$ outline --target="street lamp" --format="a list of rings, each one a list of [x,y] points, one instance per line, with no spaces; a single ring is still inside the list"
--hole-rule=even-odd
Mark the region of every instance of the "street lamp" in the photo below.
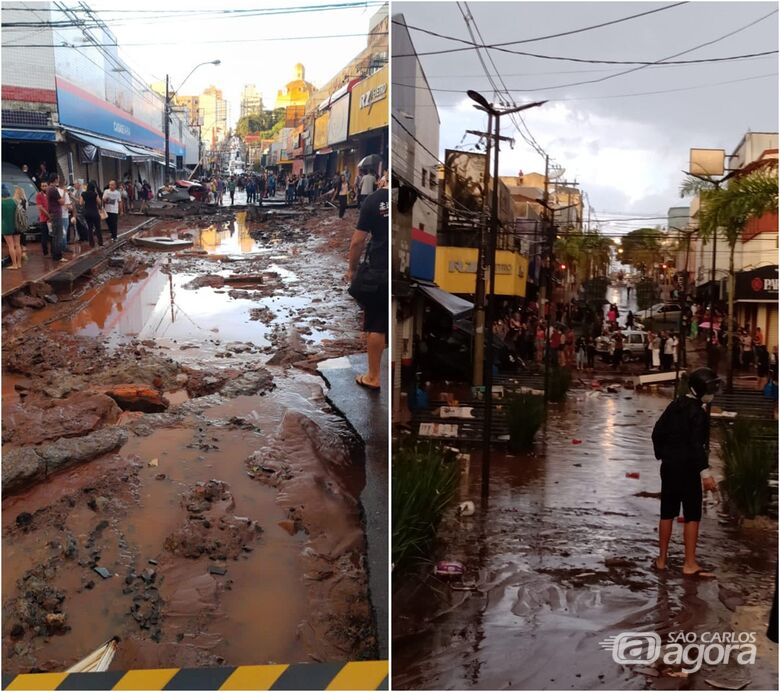
[[[476,108],[487,112],[494,126],[494,133],[492,137],[494,144],[491,228],[488,237],[487,251],[490,270],[490,284],[489,291],[483,291],[481,295],[486,295],[485,325],[482,338],[487,337],[487,345],[483,379],[484,387],[485,416],[483,434],[482,473],[482,497],[487,498],[489,490],[489,472],[491,452],[493,365],[494,358],[493,349],[493,309],[495,286],[496,247],[499,223],[498,212],[498,201],[500,122],[501,116],[514,113],[543,105],[547,101],[540,101],[507,108],[497,108],[478,92],[469,89],[466,95],[476,103]],[[477,280],[484,283],[484,272],[480,278],[480,264],[478,261],[477,272]],[[477,296],[481,293],[479,288],[475,286]],[[475,330],[475,339],[479,337]]]
[[[166,73],[166,88],[164,110],[164,127],[165,149],[165,159],[164,163],[165,167],[164,178],[165,183],[168,174],[169,158],[169,148],[170,134],[169,130],[170,122],[171,104],[172,100],[178,91],[195,71],[201,66],[210,64],[217,66],[221,64],[221,60],[217,59],[212,61],[203,62],[195,66],[180,84],[178,88],[172,92],[169,90],[169,75]]]

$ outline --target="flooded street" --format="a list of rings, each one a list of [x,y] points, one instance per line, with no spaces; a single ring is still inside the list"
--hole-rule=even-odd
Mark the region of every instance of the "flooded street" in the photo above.
[[[702,520],[698,554],[701,561],[719,574],[717,582],[682,578],[682,524],[675,524],[670,553],[670,570],[664,574],[651,569],[657,550],[659,468],[649,438],[654,423],[668,402],[668,394],[643,394],[623,389],[617,394],[571,392],[567,403],[552,410],[546,432],[538,432],[536,456],[495,455],[492,463],[490,503],[484,514],[480,505],[481,468],[476,453],[461,463],[460,500],[473,500],[477,506],[474,517],[458,517],[455,506],[445,517],[431,562],[444,559],[462,561],[467,571],[461,583],[432,576],[432,563],[393,579],[393,686],[398,689],[709,689],[706,679],[733,689],[777,689],[777,646],[765,638],[775,580],[777,525],[773,520],[739,528],[710,500]],[[754,665],[705,665],[689,677],[677,671],[617,664],[599,642],[610,636],[635,631],[657,633],[664,639],[672,632],[755,632],[758,654]]]
[[[103,272],[76,285],[74,295],[38,311],[4,312],[3,430],[3,660],[6,673],[64,670],[113,636],[121,638],[112,670],[364,659],[377,657],[376,631],[369,597],[363,510],[358,498],[365,483],[363,445],[353,431],[325,400],[323,380],[315,374],[318,361],[361,351],[359,313],[342,280],[355,213],[341,220],[322,210],[251,223],[238,211],[235,222],[211,224],[198,218],[159,222],[143,235],[192,238],[193,247],[173,254],[124,246]]]

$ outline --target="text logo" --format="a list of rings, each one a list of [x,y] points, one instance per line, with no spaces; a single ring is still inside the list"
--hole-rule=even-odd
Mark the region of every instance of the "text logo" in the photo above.
[[[613,659],[617,664],[641,664],[648,665],[653,663],[660,657],[662,641],[659,635],[655,633],[624,632],[599,642],[601,647],[612,651]]]

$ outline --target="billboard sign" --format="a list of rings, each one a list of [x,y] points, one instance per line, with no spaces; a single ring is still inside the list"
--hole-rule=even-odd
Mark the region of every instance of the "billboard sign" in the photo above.
[[[334,145],[346,141],[348,133],[350,94],[348,93],[330,105],[330,116],[328,126],[328,145]]]
[[[482,213],[485,191],[484,171],[485,167],[485,155],[476,153],[453,150],[446,150],[445,154],[443,216],[443,225],[473,225],[478,222],[473,213]]]

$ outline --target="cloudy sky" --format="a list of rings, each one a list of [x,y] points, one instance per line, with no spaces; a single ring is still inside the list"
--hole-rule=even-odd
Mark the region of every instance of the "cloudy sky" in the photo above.
[[[187,81],[181,93],[196,94],[212,84],[222,89],[230,104],[230,119],[234,124],[240,113],[240,95],[244,84],[254,83],[263,96],[266,106],[272,108],[277,91],[294,78],[294,65],[304,63],[307,80],[320,87],[365,47],[370,17],[380,8],[378,0],[369,0],[362,5],[354,0],[316,0],[271,2],[267,0],[216,2],[212,0],[189,0],[185,3],[161,3],[155,0],[137,0],[119,5],[103,0],[93,0],[88,3],[108,25],[117,37],[121,56],[141,75],[150,81],[165,80],[166,70],[170,75],[172,87],[177,88],[194,66],[201,62],[221,59],[221,66],[202,66]],[[251,16],[229,12],[237,9],[279,12],[276,16],[258,14]],[[352,4],[351,8],[325,10],[319,6]],[[300,7],[314,8],[314,11],[295,11]]]
[[[652,66],[612,77],[637,66],[565,61],[551,58],[653,62],[679,55],[676,60],[697,60],[778,51],[778,3],[740,2],[636,3],[632,2],[471,2],[467,3],[484,43],[491,44],[525,40],[575,30],[664,7],[668,9],[617,24],[560,37],[510,45],[507,49],[549,56],[542,58],[490,50],[495,66],[485,59],[490,74],[500,74],[517,103],[549,99],[547,104],[522,114],[533,138],[565,171],[564,179],[579,181],[599,219],[664,216],[668,207],[687,204],[677,192],[690,147],[722,148],[731,153],[747,131],[778,132],[777,54],[732,61],[670,66]],[[463,93],[472,88],[494,101],[493,89],[474,49],[420,57],[439,109],[441,150],[473,144],[478,138],[464,135],[465,129],[485,129],[486,119]],[[403,13],[408,25],[470,41],[463,14],[455,2],[392,2],[392,14]],[[501,175],[544,170],[544,159],[528,145],[505,117],[501,134],[516,137],[515,150],[501,149]],[[409,30],[418,53],[465,47],[461,43]],[[661,220],[610,222],[609,231],[625,232],[644,225],[664,224]]]

